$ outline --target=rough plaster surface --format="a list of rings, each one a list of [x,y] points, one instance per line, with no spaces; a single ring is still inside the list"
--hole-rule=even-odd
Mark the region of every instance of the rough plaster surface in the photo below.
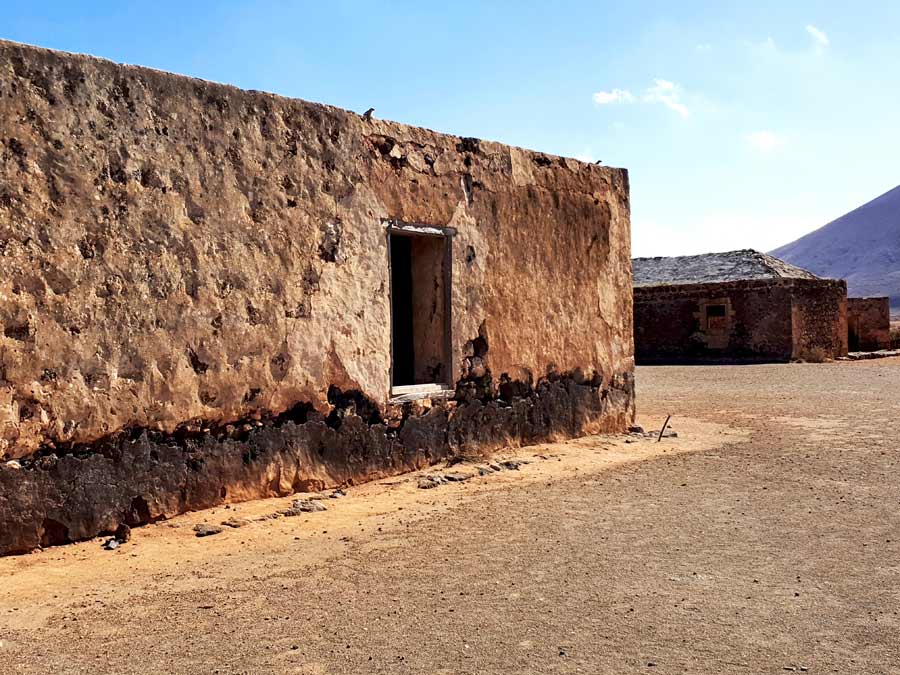
[[[21,459],[0,466],[0,552],[91,536],[124,521],[138,523],[200,506],[396,473],[452,453],[599,431],[621,431],[634,416],[628,177],[620,170],[374,119],[318,104],[0,41],[0,459]],[[390,406],[390,286],[386,229],[389,221],[453,228],[451,318],[454,400],[427,405]]]
[[[628,190],[627,172],[359,116],[336,108],[0,41],[0,455],[23,457],[45,444],[84,443],[132,427],[172,432],[192,419],[218,423],[282,411],[303,400],[328,413],[327,388],[357,389],[382,404],[389,394],[389,283],[384,219],[453,227],[453,346],[457,377],[466,366],[467,344],[481,334],[490,344],[487,360],[495,376],[540,378],[547,370],[600,372],[606,382],[632,368]]]

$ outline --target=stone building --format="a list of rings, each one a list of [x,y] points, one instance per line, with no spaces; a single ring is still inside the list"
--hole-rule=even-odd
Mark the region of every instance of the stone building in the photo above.
[[[846,285],[844,281],[824,279],[765,254],[750,250],[692,256],[633,259],[635,355],[638,362],[684,362],[710,360],[786,360],[833,358],[847,353],[847,320]]]
[[[425,466],[449,455],[626,428],[634,414],[629,198],[627,172],[476,139],[450,136],[315,104],[96,59],[0,41],[0,553],[91,537],[123,523],[137,525],[209,505],[363,481]]]
[[[847,314],[848,336],[848,351],[875,351],[891,348],[890,325],[890,297],[868,297],[866,298],[848,298]]]

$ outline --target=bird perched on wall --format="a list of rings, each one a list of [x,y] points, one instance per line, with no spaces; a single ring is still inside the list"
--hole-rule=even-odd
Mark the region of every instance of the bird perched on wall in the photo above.
[[[602,160],[598,160],[594,162],[595,165],[599,165],[602,164]]]
[[[373,115],[375,109],[374,108],[370,108],[364,112],[362,116],[364,120],[368,121],[372,119],[372,113]]]

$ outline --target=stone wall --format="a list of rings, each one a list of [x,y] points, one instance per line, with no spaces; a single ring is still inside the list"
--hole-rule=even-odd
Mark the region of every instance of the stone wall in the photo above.
[[[707,284],[640,287],[634,289],[635,353],[638,362],[672,362],[727,359],[789,360],[792,354],[791,290],[789,285],[762,281]],[[725,320],[716,325],[717,317],[708,315],[711,306],[725,306]]]
[[[794,342],[792,358],[802,360],[815,360],[830,359],[847,354],[847,293],[845,280],[794,280],[792,302],[792,317]]]
[[[890,299],[886,297],[871,297],[869,298],[848,298],[847,311],[848,337],[848,347],[850,351],[874,351],[891,348],[890,327]]]
[[[604,430],[619,431],[633,418],[633,363],[628,179],[625,171],[356,115],[337,108],[0,41],[0,458],[23,460],[0,466],[0,551],[91,536],[123,521],[142,522],[210,504],[383,475],[419,466],[450,453]],[[450,330],[453,400],[389,406],[391,353],[390,291],[387,227],[393,221],[446,228],[452,236]]]
[[[841,339],[846,325],[843,282],[828,280],[765,279],[761,280],[700,284],[646,286],[634,288],[635,355],[638,363],[743,360],[786,361],[822,349],[829,359],[846,353],[846,341]]]

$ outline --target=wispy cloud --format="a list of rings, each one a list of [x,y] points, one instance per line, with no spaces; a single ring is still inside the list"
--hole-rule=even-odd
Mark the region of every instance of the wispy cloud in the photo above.
[[[809,24],[806,27],[806,31],[810,34],[820,50],[830,46],[829,38],[825,32],[813,25]]]
[[[660,103],[684,117],[688,117],[690,113],[686,105],[680,101],[681,89],[679,85],[663,79],[655,79],[652,87],[647,88],[639,98],[632,94],[630,90],[615,88],[611,90],[597,92],[592,95],[593,102],[599,105],[620,104],[631,104],[639,101],[645,103]]]
[[[746,140],[756,150],[764,154],[770,154],[780,149],[785,145],[786,141],[784,137],[774,132],[767,130],[760,130],[746,134]]]
[[[680,87],[674,83],[661,79],[656,79],[654,86],[647,89],[643,97],[644,101],[653,103],[656,102],[661,103],[683,117],[688,117],[690,113],[686,105],[679,101],[680,93]]]
[[[594,102],[599,105],[604,105],[616,103],[632,103],[636,99],[630,91],[616,88],[609,91],[603,91],[594,93],[592,97]]]

